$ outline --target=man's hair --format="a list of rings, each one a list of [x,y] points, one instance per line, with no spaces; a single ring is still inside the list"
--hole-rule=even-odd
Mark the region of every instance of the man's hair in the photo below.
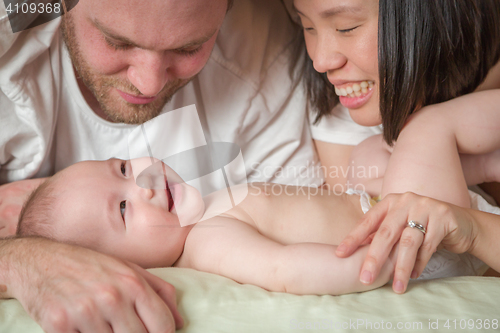
[[[380,110],[386,143],[392,144],[397,138],[409,116],[423,106],[440,103],[474,91],[484,80],[489,70],[500,60],[500,0],[397,0],[379,0],[378,42]],[[308,98],[317,112],[315,124],[325,115],[328,115],[339,100],[325,74],[317,73],[312,66],[312,62],[309,57],[303,72],[307,83]]]
[[[16,234],[17,237],[24,237],[37,236],[47,238],[53,238],[54,234],[53,226],[51,222],[53,218],[54,208],[54,203],[56,199],[54,188],[54,177],[51,177],[36,188],[29,196],[24,204],[20,214]]]

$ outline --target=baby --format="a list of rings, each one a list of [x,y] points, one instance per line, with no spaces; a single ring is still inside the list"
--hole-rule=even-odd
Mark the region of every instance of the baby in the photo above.
[[[145,268],[170,266],[191,268],[225,276],[241,283],[253,284],[272,291],[280,291],[298,294],[340,294],[372,289],[387,283],[393,268],[392,262],[388,260],[379,279],[369,287],[360,283],[357,277],[367,248],[360,249],[353,257],[342,259],[335,256],[336,246],[363,215],[360,199],[366,205],[369,201],[368,195],[348,194],[336,195],[324,188],[304,188],[274,184],[249,184],[247,198],[234,208],[213,218],[181,228],[176,211],[186,211],[184,205],[188,204],[193,218],[200,218],[204,210],[204,204],[197,190],[184,183],[168,180],[166,189],[147,189],[137,186],[133,175],[151,165],[149,158],[129,161],[116,160],[80,162],[56,174],[34,192],[24,210],[18,228],[18,235],[39,235],[89,248],[131,261]],[[165,165],[167,177],[173,178],[178,176]]]
[[[34,192],[23,209],[18,228],[18,236],[38,235],[83,246],[128,260],[146,268],[165,266],[185,267],[222,275],[241,283],[253,284],[271,291],[280,291],[298,294],[342,294],[376,288],[386,283],[393,272],[397,249],[394,249],[376,281],[367,287],[358,280],[360,268],[367,252],[367,247],[360,248],[352,257],[341,259],[334,255],[336,247],[370,206],[370,197],[365,193],[346,192],[338,196],[324,187],[318,189],[269,184],[250,184],[248,197],[236,207],[215,217],[181,228],[176,210],[189,211],[191,219],[200,219],[206,207],[195,189],[180,181],[165,181],[165,189],[147,189],[137,186],[133,174],[137,174],[150,165],[149,159],[131,161],[113,160],[78,163],[56,174]],[[470,205],[470,198],[466,187],[458,152],[481,154],[475,160],[484,162],[498,159],[500,144],[499,117],[492,107],[480,117],[468,121],[466,111],[456,111],[462,106],[467,110],[467,97],[461,97],[453,101],[455,108],[437,106],[417,113],[402,132],[391,158],[383,185],[398,192],[412,190],[422,195],[431,195],[444,200],[448,197],[456,204]],[[469,178],[479,183],[490,178],[488,163],[467,163],[463,167]],[[422,131],[435,145],[422,145],[413,137]],[[165,165],[167,178],[176,178],[176,174]],[[404,180],[397,168],[412,175]],[[218,192],[211,201],[216,203]],[[496,100],[485,94],[487,100]]]

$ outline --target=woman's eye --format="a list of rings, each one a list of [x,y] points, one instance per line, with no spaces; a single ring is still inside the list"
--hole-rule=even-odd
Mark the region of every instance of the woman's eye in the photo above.
[[[359,27],[360,26],[357,26],[352,28],[346,29],[337,29],[338,32],[342,33],[346,33],[350,32]]]
[[[126,201],[122,201],[121,203],[120,201],[120,212],[123,219],[124,219],[124,217],[126,206]]]
[[[121,168],[121,172],[123,176],[126,176],[126,162],[124,161],[122,161],[120,168]]]

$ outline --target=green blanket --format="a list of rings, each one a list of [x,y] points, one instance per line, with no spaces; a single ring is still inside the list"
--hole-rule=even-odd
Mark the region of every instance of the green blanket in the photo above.
[[[331,332],[385,332],[391,330],[398,332],[475,332],[479,331],[496,332],[500,331],[500,279],[488,277],[461,277],[411,283],[405,295],[394,294],[389,285],[368,292],[338,296],[298,296],[289,294],[268,292],[252,285],[241,285],[224,277],[185,269],[171,268],[149,270],[176,286],[179,308],[185,320],[185,327],[179,332],[226,332],[230,333],[257,332],[270,332],[274,333],[298,331]],[[40,328],[26,313],[16,300],[0,301],[0,333],[28,333],[43,332]]]

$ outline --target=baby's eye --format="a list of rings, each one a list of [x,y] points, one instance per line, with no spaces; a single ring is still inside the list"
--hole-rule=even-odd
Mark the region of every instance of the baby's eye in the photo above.
[[[124,161],[123,160],[120,167],[121,168],[121,172],[125,177],[126,175],[126,162]]]
[[[126,201],[122,201],[121,203],[120,201],[120,210],[122,218],[124,219],[124,217],[126,206]]]

